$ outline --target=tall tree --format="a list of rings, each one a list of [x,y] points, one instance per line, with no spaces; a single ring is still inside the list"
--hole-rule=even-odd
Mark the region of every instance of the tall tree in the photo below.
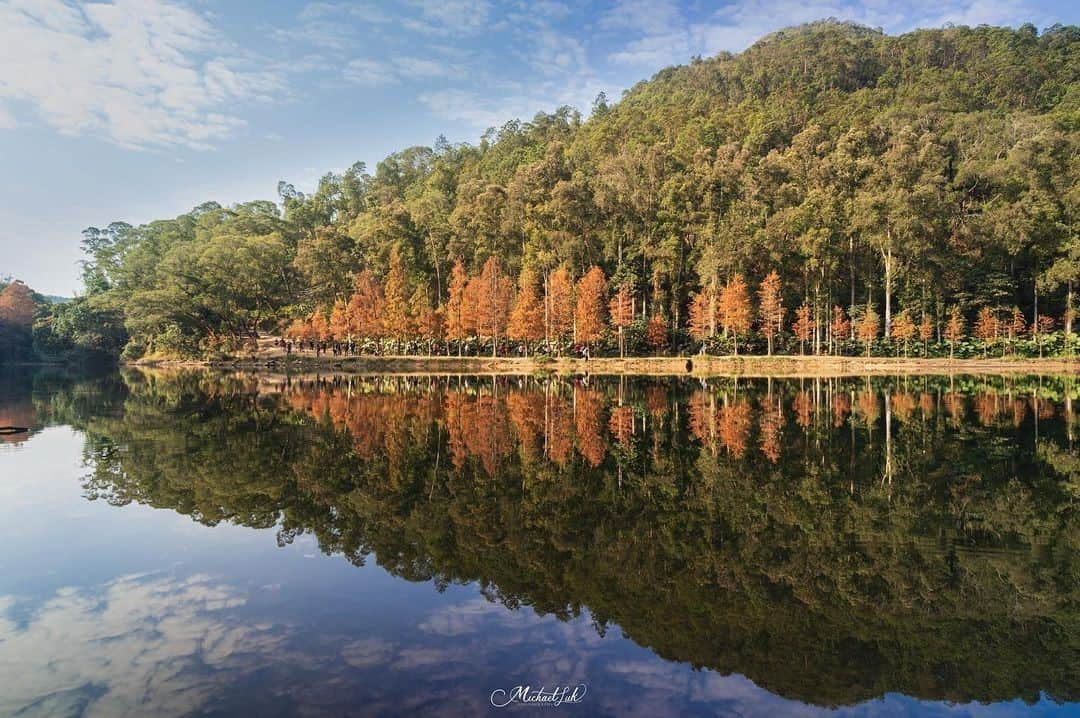
[[[868,305],[858,323],[857,333],[859,338],[865,345],[866,356],[869,357],[871,352],[871,346],[878,337],[881,330],[880,317],[873,307]]]
[[[603,271],[597,266],[592,266],[577,284],[576,289],[577,298],[574,317],[575,331],[575,340],[588,344],[596,341],[602,336],[606,321],[606,309],[607,281]]]
[[[535,275],[530,271],[526,269],[520,273],[518,291],[515,297],[507,329],[508,338],[523,342],[527,353],[529,344],[545,338],[545,310],[543,302],[540,296]]]
[[[485,263],[479,277],[479,290],[476,305],[477,327],[479,335],[490,337],[492,341],[492,357],[496,356],[500,337],[504,337],[509,319],[510,307],[513,291],[512,281],[504,275],[500,260],[492,255]]]
[[[462,261],[458,259],[453,266],[449,286],[449,298],[446,305],[445,326],[445,331],[447,339],[458,343],[458,351],[460,357],[462,343],[470,334],[465,315],[465,295],[469,279]]]
[[[574,283],[568,268],[561,266],[550,274],[545,284],[545,313],[546,317],[545,328],[546,337],[549,342],[554,342],[561,347],[561,342],[571,335],[574,327],[574,312],[575,306]]]
[[[725,334],[730,333],[733,339],[734,353],[738,356],[738,345],[740,336],[747,334],[750,330],[752,323],[752,313],[749,296],[746,284],[741,274],[736,273],[723,288],[720,295],[718,305],[718,318]]]
[[[383,321],[385,310],[385,301],[382,287],[370,269],[365,269],[357,277],[354,291],[348,302],[348,322],[351,332],[357,336],[376,340],[385,336],[385,325]]]
[[[832,308],[830,328],[830,333],[832,344],[832,350],[835,354],[838,343],[851,338],[852,324],[845,310],[841,306],[837,305]]]
[[[796,319],[792,326],[792,330],[795,337],[800,342],[800,354],[805,354],[805,345],[812,337],[814,333],[815,325],[810,306],[804,303],[796,311]]]
[[[625,357],[625,328],[633,322],[634,316],[634,295],[632,289],[623,283],[612,297],[609,303],[609,312],[612,324],[617,328],[620,357]]]
[[[955,355],[955,343],[963,340],[965,335],[965,324],[962,313],[958,307],[954,305],[950,310],[949,317],[943,335],[949,345],[950,354],[948,358],[953,359]]]
[[[689,309],[688,326],[691,337],[701,343],[701,352],[705,353],[705,342],[712,334],[715,323],[716,314],[710,291],[702,290],[693,295]]]
[[[761,283],[758,292],[758,312],[760,329],[767,341],[767,354],[772,355],[774,339],[782,330],[785,311],[782,298],[782,287],[780,277],[776,270],[772,270]]]
[[[391,250],[389,267],[384,284],[385,307],[383,317],[385,333],[398,347],[412,332],[413,328],[410,320],[409,307],[410,292],[407,283],[404,264],[399,250],[395,247]]]

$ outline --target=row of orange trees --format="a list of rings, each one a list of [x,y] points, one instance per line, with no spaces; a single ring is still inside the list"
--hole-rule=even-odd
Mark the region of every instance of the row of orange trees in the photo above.
[[[478,274],[469,275],[461,262],[456,263],[451,274],[448,301],[436,307],[423,286],[410,289],[400,256],[396,252],[391,255],[389,272],[382,283],[367,269],[358,276],[352,297],[339,300],[331,307],[320,307],[307,318],[294,320],[286,334],[294,339],[324,341],[387,340],[399,347],[414,342],[430,345],[445,340],[456,342],[459,348],[471,341],[491,342],[493,355],[504,340],[518,341],[525,350],[541,343],[556,351],[568,341],[582,345],[598,341],[611,326],[618,337],[620,349],[625,351],[624,329],[635,321],[637,302],[633,292],[625,286],[611,291],[605,273],[595,265],[576,281],[565,266],[542,278],[525,269],[515,285],[495,256],[488,259]],[[668,323],[657,315],[647,323],[646,337],[651,349],[660,350],[668,345]]]
[[[439,341],[455,342],[459,352],[470,342],[490,344],[494,356],[506,341],[517,342],[527,352],[531,346],[557,352],[568,343],[592,345],[610,332],[624,356],[629,329],[650,351],[665,351],[672,340],[668,320],[657,313],[645,319],[645,307],[628,284],[611,285],[601,268],[594,266],[576,281],[566,266],[540,276],[526,268],[514,283],[495,256],[488,259],[477,274],[469,274],[460,260],[452,269],[447,302],[436,306],[426,287],[409,283],[401,256],[395,251],[382,282],[367,269],[357,277],[353,294],[291,323],[286,336],[307,341],[389,342],[395,349],[425,346],[430,352]],[[895,351],[907,354],[913,344],[948,344],[950,357],[968,335],[969,328],[959,308],[954,306],[940,323],[926,313],[898,312],[886,327],[872,305],[847,310],[837,305],[824,317],[805,302],[789,314],[780,277],[774,270],[753,291],[739,273],[726,282],[709,284],[691,298],[687,331],[702,351],[721,342],[738,354],[740,347],[763,339],[766,352],[771,355],[781,341],[793,340],[800,353],[834,353],[857,342],[868,356],[881,338],[890,340]],[[1036,338],[1053,330],[1054,321],[1044,314],[1029,324],[1020,309],[1000,310],[983,307],[970,330],[986,354],[995,343],[1005,347],[1024,337]]]

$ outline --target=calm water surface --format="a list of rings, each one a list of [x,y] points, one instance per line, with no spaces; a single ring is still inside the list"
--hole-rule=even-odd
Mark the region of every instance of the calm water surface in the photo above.
[[[0,375],[0,423],[32,426],[31,433],[0,442],[0,716],[236,715],[804,715],[1079,715],[1080,680],[1080,385],[1062,378],[924,378],[775,381],[451,377],[346,378],[127,372],[92,378],[25,371]],[[584,701],[573,706],[491,708],[491,691],[526,686],[588,686]]]

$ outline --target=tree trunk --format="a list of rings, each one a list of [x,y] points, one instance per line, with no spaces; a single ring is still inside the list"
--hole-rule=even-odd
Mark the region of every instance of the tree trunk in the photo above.
[[[1072,332],[1073,312],[1073,282],[1070,278],[1067,283],[1067,293],[1065,317],[1065,334],[1067,339],[1071,336]]]
[[[1035,266],[1035,280],[1033,284],[1034,294],[1034,309],[1033,313],[1034,317],[1033,319],[1034,325],[1037,329],[1039,322],[1039,303],[1038,280],[1038,262],[1036,259]]]
[[[884,262],[885,278],[884,276],[885,294],[884,337],[891,337],[891,308],[892,286],[893,258],[891,247],[882,251]],[[889,240],[891,244],[891,229],[889,235]]]

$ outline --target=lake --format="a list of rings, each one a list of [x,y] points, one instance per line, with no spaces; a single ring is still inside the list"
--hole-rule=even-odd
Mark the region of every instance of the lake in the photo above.
[[[425,376],[294,376],[127,370],[94,377],[26,369],[0,374],[0,423],[29,426],[28,434],[0,437],[0,582],[0,716],[237,715],[726,715],[1080,715],[1080,381],[1058,377],[926,377],[783,380]],[[511,702],[514,686],[579,689],[579,700],[553,706]]]

